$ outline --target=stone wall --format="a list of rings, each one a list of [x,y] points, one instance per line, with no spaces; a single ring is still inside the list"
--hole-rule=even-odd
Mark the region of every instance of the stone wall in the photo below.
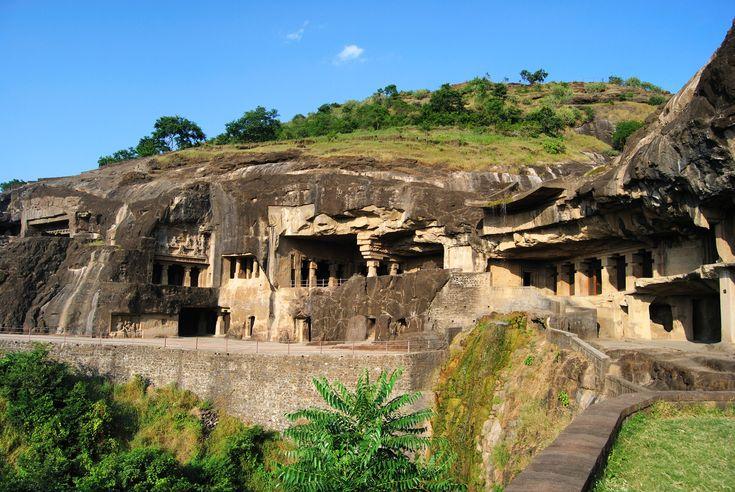
[[[416,405],[429,406],[433,400],[432,387],[432,375],[443,359],[443,352],[436,351],[411,354],[393,354],[359,353],[355,355],[322,354],[294,355],[272,354],[233,354],[139,346],[98,346],[82,344],[49,344],[50,356],[79,368],[85,373],[105,376],[116,382],[125,382],[138,373],[156,385],[175,384],[213,402],[220,408],[248,422],[282,430],[287,424],[284,414],[308,406],[322,404],[311,382],[314,377],[326,376],[331,380],[338,379],[349,387],[353,387],[358,377],[366,368],[374,379],[383,369],[405,368],[397,389],[401,392],[423,390],[423,401]],[[33,346],[29,342],[13,340],[0,340],[0,351],[27,350]]]

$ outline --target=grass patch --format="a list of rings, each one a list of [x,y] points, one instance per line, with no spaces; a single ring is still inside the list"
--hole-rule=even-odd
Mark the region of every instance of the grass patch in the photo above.
[[[328,158],[333,157],[369,157],[387,163],[409,159],[415,160],[424,166],[453,170],[514,172],[522,167],[567,162],[593,163],[585,152],[601,153],[611,149],[608,145],[589,135],[581,135],[568,129],[562,139],[537,138],[509,135],[475,129],[448,127],[424,131],[414,127],[402,127],[373,131],[361,130],[351,133],[317,137],[307,139],[276,141],[250,146],[205,146],[164,155],[156,158],[164,164],[204,163],[216,159],[223,159],[249,154],[275,152],[297,149],[303,152],[304,157]]]
[[[704,405],[690,405],[678,407],[670,403],[660,402],[647,411],[638,412],[625,421],[609,456],[607,465],[594,490],[598,492],[639,490],[654,491],[698,491],[731,490],[735,481],[735,448],[732,443],[735,438],[735,405],[724,410]]]

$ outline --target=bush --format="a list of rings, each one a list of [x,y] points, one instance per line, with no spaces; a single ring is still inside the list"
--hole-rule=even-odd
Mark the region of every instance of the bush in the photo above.
[[[608,77],[608,83],[616,85],[623,85],[624,82],[622,78],[618,76],[612,75]]]
[[[668,99],[664,96],[659,94],[653,94],[655,95],[651,95],[648,101],[648,104],[656,106],[660,105],[666,102],[667,100]]]
[[[597,82],[593,83],[588,83],[585,87],[586,91],[593,93],[600,93],[605,91],[607,87],[607,84],[600,82]]]
[[[565,152],[566,148],[564,144],[562,139],[558,138],[547,138],[541,143],[545,151],[550,154],[561,154]]]
[[[618,150],[622,150],[629,136],[642,127],[643,127],[643,123],[633,120],[626,120],[617,124],[612,136],[613,148]]]
[[[103,156],[98,159],[98,164],[100,168],[106,165],[123,161],[134,159],[138,157],[136,150],[131,147],[130,148],[117,151],[112,154],[107,156]]]
[[[537,129],[539,133],[544,133],[553,137],[557,136],[564,126],[564,123],[551,108],[545,106],[536,111],[529,113],[526,118],[526,121],[530,123]]]
[[[11,180],[3,182],[0,183],[0,192],[4,192],[23,185],[24,184],[26,184],[26,181],[17,179],[11,179]]]

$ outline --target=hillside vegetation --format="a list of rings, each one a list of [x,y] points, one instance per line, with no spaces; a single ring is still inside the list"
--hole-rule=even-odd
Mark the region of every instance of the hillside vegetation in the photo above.
[[[162,117],[155,123],[152,135],[141,138],[137,147],[122,150],[100,159],[100,166],[128,159],[161,155],[166,161],[174,150],[178,160],[204,161],[216,157],[297,149],[306,157],[367,157],[386,162],[410,159],[424,165],[453,169],[514,171],[520,167],[567,162],[598,164],[601,156],[615,155],[609,139],[596,139],[594,132],[578,130],[586,123],[602,119],[613,125],[634,121],[640,124],[670,96],[654,85],[632,78],[624,81],[612,76],[607,83],[559,82],[523,84],[493,82],[483,77],[455,85],[446,84],[435,90],[399,91],[395,85],[388,85],[362,101],[323,104],[313,112],[297,116],[286,122],[279,121],[277,110],[259,107],[226,124],[225,132],[207,140],[197,124],[180,117]]]

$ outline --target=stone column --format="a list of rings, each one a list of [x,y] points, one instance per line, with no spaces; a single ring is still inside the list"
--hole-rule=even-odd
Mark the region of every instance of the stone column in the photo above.
[[[625,253],[626,267],[626,280],[625,291],[632,291],[635,286],[635,282],[636,278],[640,275],[640,267],[638,255],[634,253]]]
[[[259,264],[257,259],[253,258],[252,263],[252,277],[254,278],[258,278],[260,269]]]
[[[389,272],[391,276],[396,276],[398,275],[399,267],[399,263],[395,261],[391,261],[390,264],[390,268]]]
[[[735,218],[731,216],[714,225],[715,242],[717,254],[722,261],[726,263],[735,263]]]
[[[329,263],[329,279],[328,283],[329,287],[335,287],[338,285],[337,272],[337,265],[333,263]]]
[[[367,266],[368,270],[367,277],[373,277],[377,276],[378,269],[379,265],[379,260],[367,260]]]
[[[191,285],[191,267],[189,266],[184,266],[184,271],[183,286],[190,287]]]
[[[234,261],[235,263],[235,279],[240,278],[241,272],[241,265],[240,258],[236,257],[230,257],[230,261]]]
[[[245,278],[248,279],[252,278],[252,275],[251,260],[249,257],[245,257],[240,260],[241,261],[245,260]]]
[[[167,264],[162,264],[161,267],[161,285],[168,285],[168,269],[169,265]]]
[[[571,265],[565,264],[559,264],[556,266],[557,270],[557,285],[556,294],[559,296],[567,296],[571,295],[570,287],[569,283],[568,278],[569,269]]]
[[[587,262],[583,261],[578,261],[574,263],[575,273],[575,290],[574,295],[579,296],[584,296],[589,295],[589,275],[587,270],[588,266]]]
[[[719,272],[720,311],[721,323],[721,341],[725,343],[735,344],[735,271],[731,269],[726,269],[722,268]]]
[[[617,260],[615,256],[602,257],[602,262],[601,279],[600,279],[602,290],[602,294],[609,294],[617,291],[617,290],[611,279],[616,278],[617,272]]]
[[[316,287],[317,281],[316,270],[317,272],[317,263],[314,261],[310,261],[309,264],[309,271],[308,284],[309,288],[311,288]]]

